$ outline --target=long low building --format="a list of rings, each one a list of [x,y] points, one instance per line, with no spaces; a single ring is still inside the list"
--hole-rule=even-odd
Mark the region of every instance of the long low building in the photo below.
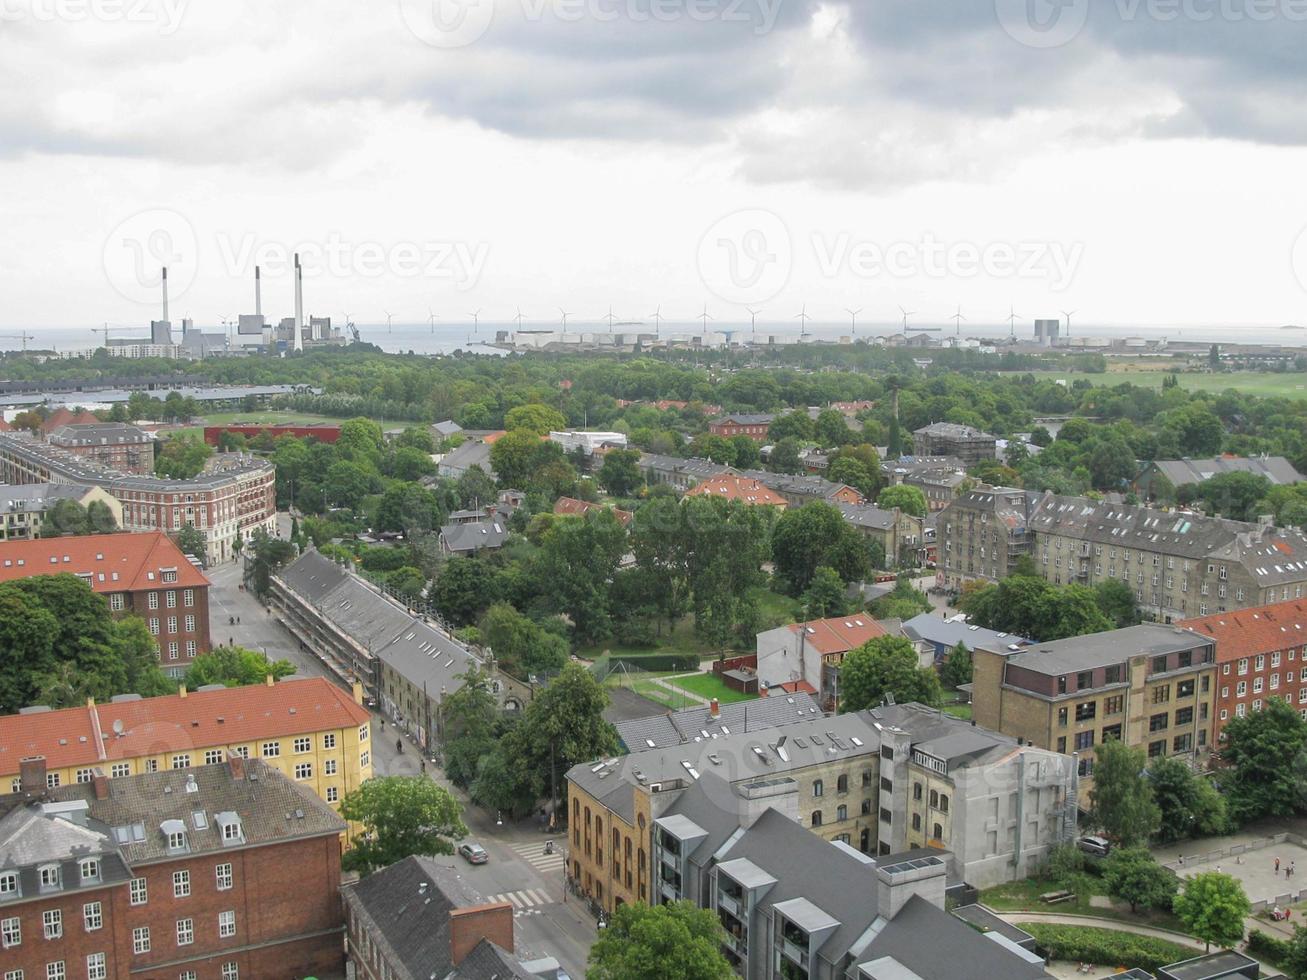
[[[50,483],[101,488],[121,503],[123,530],[176,532],[188,524],[205,533],[208,561],[216,563],[233,559],[239,551],[238,543],[248,542],[259,528],[270,534],[276,534],[275,468],[269,461],[247,454],[224,454],[213,458],[204,472],[189,480],[177,480],[119,472],[58,447],[15,433],[0,433],[0,482],[11,484]]]
[[[285,626],[341,679],[361,682],[367,695],[400,728],[413,734],[421,747],[428,747],[443,736],[443,699],[463,687],[465,674],[476,667],[487,675],[491,691],[507,711],[522,710],[530,696],[530,687],[500,671],[492,658],[468,647],[450,634],[377,590],[373,585],[312,548],[271,578],[272,605]]]

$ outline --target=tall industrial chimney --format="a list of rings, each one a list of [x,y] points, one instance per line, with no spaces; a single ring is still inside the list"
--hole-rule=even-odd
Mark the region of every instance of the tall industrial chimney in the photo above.
[[[262,315],[261,302],[261,285],[260,268],[256,264],[255,271],[255,300],[256,304],[255,311],[255,316]]]
[[[298,253],[295,253],[295,322],[292,349],[296,351],[303,351],[303,310],[302,287],[302,268],[300,264]]]
[[[168,284],[167,267],[162,267],[162,315],[161,319],[164,323],[169,321],[168,299]]]

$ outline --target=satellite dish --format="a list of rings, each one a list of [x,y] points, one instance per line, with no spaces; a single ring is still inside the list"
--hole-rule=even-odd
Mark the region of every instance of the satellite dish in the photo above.
[[[123,734],[124,726],[121,719],[115,719],[112,724],[112,729],[115,734],[119,735]]]

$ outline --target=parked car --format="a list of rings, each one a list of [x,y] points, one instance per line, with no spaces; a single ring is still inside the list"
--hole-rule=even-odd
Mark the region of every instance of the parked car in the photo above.
[[[1077,841],[1077,845],[1083,853],[1099,856],[1107,856],[1111,849],[1111,845],[1109,841],[1102,837],[1096,836],[1084,836]]]
[[[457,852],[471,864],[476,865],[487,863],[489,857],[487,852],[481,845],[469,842],[460,845]]]

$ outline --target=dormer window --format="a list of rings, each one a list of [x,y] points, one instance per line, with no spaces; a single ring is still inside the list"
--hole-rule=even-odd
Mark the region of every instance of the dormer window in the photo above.
[[[79,870],[82,883],[95,882],[100,879],[100,860],[96,858],[84,859],[79,862]]]
[[[8,871],[6,872],[0,872],[0,900],[13,897],[19,895],[19,877],[17,872]]]
[[[170,850],[178,849],[176,850],[184,849],[186,845],[184,830],[168,834],[168,846]]]
[[[243,831],[239,816],[230,810],[213,814],[213,820],[219,827],[221,831],[221,839],[224,846],[244,843]]]
[[[241,838],[241,828],[238,822],[223,824],[223,837],[224,841],[239,841]]]
[[[41,891],[52,890],[58,890],[61,886],[61,879],[60,866],[57,864],[50,864],[39,867],[39,880]]]

